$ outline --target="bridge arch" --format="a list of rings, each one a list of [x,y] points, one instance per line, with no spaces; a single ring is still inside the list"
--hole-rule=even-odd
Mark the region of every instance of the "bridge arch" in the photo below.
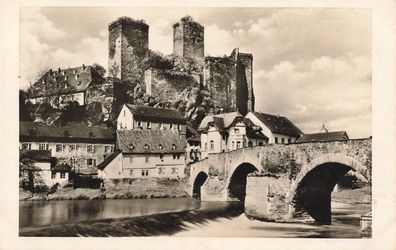
[[[206,172],[202,171],[200,171],[195,177],[192,188],[192,197],[195,198],[201,198],[201,188],[206,181],[208,177],[208,175]]]
[[[289,215],[294,216],[301,211],[305,211],[318,222],[327,223],[331,223],[331,193],[334,187],[345,174],[351,170],[356,172],[368,181],[370,180],[370,174],[368,168],[357,160],[344,154],[332,153],[316,158],[304,166],[303,167],[293,182],[289,191],[286,196],[286,200],[289,204]]]
[[[232,199],[237,199],[240,201],[244,201],[246,193],[246,188],[247,178],[248,174],[258,171],[258,168],[253,165],[252,163],[247,162],[243,162],[239,164],[229,173],[229,176],[227,182],[228,196]]]

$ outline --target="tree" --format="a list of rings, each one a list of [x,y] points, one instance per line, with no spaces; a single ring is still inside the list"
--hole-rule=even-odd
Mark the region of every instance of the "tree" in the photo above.
[[[71,101],[73,102],[68,102],[68,103],[63,110],[60,116],[58,121],[62,126],[68,124],[66,123],[75,122],[82,122],[84,119],[85,115],[85,111],[83,107],[81,107],[77,101]]]
[[[23,188],[27,188],[29,191],[34,192],[34,187],[35,183],[41,183],[43,182],[42,178],[40,174],[40,168],[36,167],[35,165],[35,161],[20,155],[19,165],[19,169],[20,185]]]
[[[30,112],[32,104],[26,100],[29,98],[27,92],[23,90],[19,90],[19,117],[20,121],[33,121],[32,116]]]
[[[106,69],[104,67],[97,63],[94,63],[92,66],[92,68],[94,68],[100,76],[104,77],[106,73]]]

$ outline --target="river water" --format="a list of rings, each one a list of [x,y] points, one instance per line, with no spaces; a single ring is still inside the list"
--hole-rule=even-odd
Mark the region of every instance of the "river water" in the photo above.
[[[21,201],[19,205],[19,226],[22,231],[57,225],[71,224],[83,222],[91,222],[103,219],[113,219],[129,217],[139,217],[145,215],[149,215],[190,210],[207,212],[220,210],[228,206],[228,202],[203,202],[199,200],[187,198],[179,199],[159,199],[137,200],[72,200],[50,201]],[[183,222],[183,229],[176,233],[175,236],[224,237],[303,237],[360,238],[360,216],[370,211],[370,204],[352,204],[332,202],[332,209],[333,221],[331,225],[318,225],[312,222],[294,223],[273,223],[250,220],[242,213],[237,214],[233,213],[232,216],[219,217],[214,219],[213,215],[202,223]]]

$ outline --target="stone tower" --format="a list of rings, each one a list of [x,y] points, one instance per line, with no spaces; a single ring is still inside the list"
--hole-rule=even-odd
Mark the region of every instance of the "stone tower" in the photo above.
[[[143,61],[148,55],[148,46],[149,26],[142,20],[135,20],[128,17],[121,17],[109,25],[109,50],[108,73],[109,77],[117,77],[131,84],[135,84],[143,79],[144,73],[141,66]]]
[[[173,25],[173,54],[180,57],[189,58],[194,58],[199,65],[203,67],[204,57],[204,27],[198,23],[193,20],[189,15],[185,17],[181,18],[181,20]]]

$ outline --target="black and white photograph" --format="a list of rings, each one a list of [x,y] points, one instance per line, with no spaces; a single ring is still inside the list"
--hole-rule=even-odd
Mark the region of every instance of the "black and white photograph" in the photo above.
[[[394,114],[396,106],[385,93],[375,82],[385,76],[377,73],[381,66],[376,59],[396,56],[378,52],[377,27],[382,27],[373,8],[355,7],[197,6],[181,5],[158,6],[146,4],[119,6],[25,4],[18,7],[17,68],[19,72],[15,88],[16,104],[8,107],[19,120],[11,126],[18,132],[12,145],[18,145],[17,158],[5,165],[15,173],[8,181],[15,183],[15,215],[16,237],[20,240],[98,239],[103,238],[130,240],[130,244],[145,239],[197,239],[201,243],[214,238],[221,242],[230,239],[299,239],[303,238],[357,240],[361,243],[373,241],[382,232],[375,220],[384,221],[386,215],[375,212],[382,199],[396,199],[382,191],[387,185],[382,176],[388,166],[380,164],[381,152],[377,145],[385,146],[395,141],[395,133],[376,136],[391,129],[386,123],[396,124]],[[378,100],[394,106],[381,109]],[[396,85],[390,75],[388,85]],[[152,248],[162,248],[156,240]],[[376,125],[380,115],[383,127]],[[392,114],[378,115],[385,110]],[[382,138],[391,138],[388,144]],[[394,216],[389,214],[392,223]]]

